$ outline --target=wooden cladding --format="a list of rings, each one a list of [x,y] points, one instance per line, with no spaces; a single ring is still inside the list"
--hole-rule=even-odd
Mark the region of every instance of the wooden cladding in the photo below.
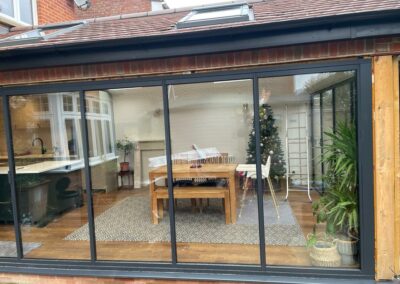
[[[400,105],[400,90],[399,92],[400,84],[400,62],[398,56],[394,61],[394,67],[393,65],[394,75],[394,123],[395,155],[395,207],[396,205],[395,212],[395,271],[396,275],[400,275],[400,109],[399,111]]]
[[[376,279],[392,279],[395,274],[399,274],[400,252],[400,202],[399,183],[400,177],[399,162],[399,85],[398,60],[390,56],[378,56],[374,58],[373,71],[374,80],[373,83],[373,106],[374,120],[373,124],[374,146],[374,184],[375,206],[375,240],[376,262]]]

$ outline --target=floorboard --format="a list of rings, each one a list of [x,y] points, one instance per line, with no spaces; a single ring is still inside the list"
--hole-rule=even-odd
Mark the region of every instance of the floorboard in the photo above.
[[[70,233],[87,223],[87,208],[84,206],[68,212],[59,217],[43,228],[32,226],[22,226],[22,234],[24,242],[39,242],[43,245],[26,255],[27,258],[66,259],[90,259],[89,241],[68,241],[62,240]],[[259,245],[182,243],[177,243],[178,262],[242,264],[259,264]],[[171,249],[169,243],[121,242],[102,241],[97,243],[98,260],[146,261],[158,261],[167,262],[171,260]],[[282,265],[307,266],[311,265],[306,247],[267,246],[267,263],[271,265]],[[297,220],[302,229],[305,236],[311,231],[315,222],[306,192],[291,192],[288,201]],[[94,194],[94,211],[96,216],[113,206],[117,202],[129,196],[137,194],[143,194],[143,190],[124,189],[115,192]],[[5,229],[0,231],[0,240],[14,240],[13,225],[2,225]],[[281,201],[284,197],[284,193],[280,192],[276,194]],[[313,192],[313,197],[318,199],[318,194]]]

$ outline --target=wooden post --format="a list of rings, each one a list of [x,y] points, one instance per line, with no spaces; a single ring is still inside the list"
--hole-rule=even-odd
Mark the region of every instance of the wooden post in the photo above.
[[[375,239],[376,279],[392,279],[396,272],[396,267],[398,260],[398,242],[399,238],[396,232],[399,228],[395,226],[396,211],[395,208],[399,206],[395,204],[396,192],[396,171],[395,167],[398,162],[398,127],[398,111],[396,116],[396,97],[395,92],[398,87],[395,87],[397,81],[398,85],[398,74],[395,70],[398,66],[392,56],[374,56],[373,71],[374,78],[373,83],[373,114],[374,120],[373,124],[374,164],[374,184],[375,206]],[[398,109],[398,99],[397,101],[397,111]]]
[[[399,61],[399,57],[394,59],[393,69],[394,79],[394,122],[395,156],[394,154],[395,160],[395,251],[395,271],[396,275],[400,275],[400,109],[400,101],[399,96],[400,80],[399,67],[400,69]]]

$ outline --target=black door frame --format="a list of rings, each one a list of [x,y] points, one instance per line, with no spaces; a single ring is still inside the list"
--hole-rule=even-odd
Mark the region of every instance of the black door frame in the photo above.
[[[359,193],[360,215],[360,247],[362,252],[360,260],[360,269],[351,269],[337,268],[333,269],[310,267],[271,266],[266,264],[265,239],[263,227],[262,180],[258,179],[258,211],[260,230],[260,265],[189,264],[177,262],[175,223],[171,221],[171,245],[172,257],[171,262],[138,262],[98,261],[96,257],[93,208],[87,208],[90,228],[91,259],[87,261],[72,260],[28,259],[23,258],[21,233],[19,223],[14,222],[18,254],[17,258],[0,258],[0,271],[7,272],[62,275],[102,276],[189,279],[205,279],[228,280],[236,279],[262,281],[273,276],[304,276],[321,277],[374,279],[374,230],[373,189],[372,146],[372,84],[371,61],[366,58],[346,61],[327,61],[319,63],[291,64],[270,67],[181,75],[172,75],[157,77],[63,83],[52,83],[39,85],[0,88],[0,94],[3,100],[3,117],[5,125],[8,150],[9,176],[12,193],[14,220],[18,220],[18,206],[15,181],[15,168],[8,97],[15,95],[31,95],[44,93],[76,91],[80,93],[82,119],[85,118],[84,97],[85,91],[117,88],[161,86],[163,90],[164,118],[166,137],[168,176],[172,177],[171,149],[169,127],[168,98],[168,85],[174,84],[193,83],[242,79],[253,79],[253,88],[254,110],[258,110],[258,83],[260,78],[287,76],[303,74],[355,70],[357,78],[357,128],[358,141],[362,141],[358,146],[360,188]],[[91,182],[90,170],[88,166],[87,135],[87,127],[82,127],[82,132],[84,147],[86,180],[89,186]],[[257,177],[261,177],[260,147],[256,149],[257,154]],[[169,207],[170,220],[174,220],[174,209],[172,201]],[[168,183],[169,201],[173,200],[172,183]],[[256,139],[260,139],[260,125],[255,124]],[[87,195],[91,198],[91,192]]]

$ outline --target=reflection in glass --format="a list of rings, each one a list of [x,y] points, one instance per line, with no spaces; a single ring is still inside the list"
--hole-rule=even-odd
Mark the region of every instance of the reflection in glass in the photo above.
[[[154,184],[165,186],[166,177],[164,129],[162,87],[147,87],[145,88],[117,89],[86,92],[86,102],[90,111],[86,114],[89,133],[89,152],[92,153],[90,160],[95,220],[97,255],[99,260],[159,261],[171,261],[171,254],[169,226],[168,216],[158,225],[153,225],[152,220],[150,190]],[[164,172],[155,180],[148,178],[156,171]],[[80,237],[84,230],[76,232],[76,236]],[[149,162],[154,159],[154,163]]]
[[[28,23],[32,25],[33,23],[33,12],[32,1],[34,0],[19,0],[20,16],[22,22]]]
[[[2,115],[0,118],[0,257],[16,257],[17,255],[15,237],[13,222],[13,214],[11,196],[11,190],[10,185],[8,181],[8,157],[6,139],[6,132],[4,123]],[[0,110],[3,106],[1,100],[0,102]]]
[[[69,235],[87,222],[86,198],[83,189],[82,171],[84,167],[80,123],[79,124],[80,112],[76,107],[69,105],[75,100],[65,100],[66,97],[79,98],[79,93],[55,93],[51,94],[16,96],[9,97],[16,177],[16,187],[19,203],[19,214],[25,258],[75,259],[86,259],[90,258],[88,235],[86,233],[86,240],[70,239]]]
[[[359,267],[359,244],[358,203],[356,127],[354,113],[355,98],[354,94],[355,72],[330,73],[301,75],[259,79],[261,115],[260,121],[261,134],[265,149],[261,152],[268,152],[272,162],[270,174],[273,168],[280,169],[282,164],[280,160],[284,159],[284,172],[271,176],[272,182],[268,185],[277,191],[280,218],[276,220],[275,226],[281,227],[273,236],[266,235],[266,243],[267,263],[271,265],[285,265],[331,267]],[[265,221],[267,227],[274,219],[268,216]],[[269,210],[268,205],[264,203],[264,211]]]
[[[13,17],[14,17],[14,7],[13,0],[3,0],[1,4],[1,8],[0,12],[8,16]]]
[[[226,263],[237,264],[259,264],[259,232],[256,190],[255,189],[256,180],[254,159],[256,146],[254,142],[253,113],[252,80],[238,80],[169,86],[169,98],[173,171],[173,180],[175,204],[178,262]],[[154,203],[159,210],[163,207],[163,201],[167,199],[166,188],[160,188],[158,198],[160,204]],[[273,209],[265,214],[277,214]],[[162,218],[155,218],[153,222],[161,222]]]

